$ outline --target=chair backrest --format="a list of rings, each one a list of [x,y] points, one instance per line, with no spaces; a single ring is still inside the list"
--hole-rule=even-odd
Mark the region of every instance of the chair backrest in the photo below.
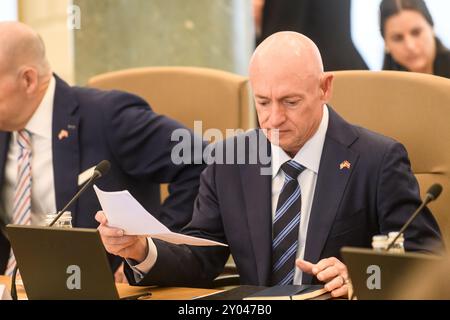
[[[438,221],[447,243],[450,243],[450,216],[448,212],[450,208],[450,80],[445,78],[430,75],[406,72],[384,71],[379,72],[365,71],[339,71],[334,73],[335,77],[333,97],[330,104],[337,112],[350,122],[364,127],[393,138],[404,144],[409,154],[413,171],[419,182],[422,198],[432,183],[440,183],[443,187],[443,191],[439,199],[429,206]]]
[[[226,129],[248,129],[254,127],[252,121],[256,121],[252,115],[247,78],[228,72],[212,69],[193,67],[144,67],[111,72],[92,77],[88,82],[88,86],[106,90],[119,90],[128,92],[138,95],[147,101],[155,112],[166,115],[180,122],[190,129],[194,129],[194,121],[202,121],[199,134],[203,134],[205,130],[214,128],[220,130],[224,139],[226,135]],[[168,194],[167,184],[162,184],[161,189],[161,201],[165,200]]]
[[[211,69],[194,67],[146,67],[142,68],[128,69],[95,76],[89,80],[88,86],[104,89],[115,89],[129,92],[140,96],[146,100],[157,113],[166,115],[182,123],[188,127],[194,130],[194,121],[202,121],[202,129],[218,128],[225,136],[225,129],[233,129],[240,128],[245,130],[251,127],[250,104],[248,85],[248,81],[246,77],[223,71]]]

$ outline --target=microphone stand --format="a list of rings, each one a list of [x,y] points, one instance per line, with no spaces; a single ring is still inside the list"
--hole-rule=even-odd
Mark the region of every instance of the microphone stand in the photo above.
[[[76,201],[87,188],[91,185],[93,181],[102,176],[101,175],[98,171],[95,171],[94,173],[87,183],[84,184],[84,185],[70,201],[66,205],[63,209],[59,211],[59,212],[52,222],[48,225],[48,227],[52,227],[59,219],[64,212]]]
[[[425,201],[420,205],[409,219],[403,226],[395,238],[391,241],[386,249],[386,251],[389,251],[395,243],[396,241],[402,234],[411,223],[414,219],[432,199],[430,196],[430,195],[427,194]]]

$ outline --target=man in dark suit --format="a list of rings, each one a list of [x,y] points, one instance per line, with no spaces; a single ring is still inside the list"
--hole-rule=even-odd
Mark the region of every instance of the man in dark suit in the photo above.
[[[208,166],[201,175],[199,195],[196,201],[192,220],[183,233],[225,243],[230,247],[198,247],[170,244],[162,241],[148,239],[147,244],[137,237],[117,237],[119,230],[108,227],[103,212],[97,213],[96,218],[102,224],[99,228],[106,249],[114,253],[120,249],[120,244],[139,243],[123,257],[129,258],[128,279],[134,283],[185,286],[207,286],[222,271],[229,251],[235,260],[242,284],[264,285],[307,284],[319,281],[324,283],[333,296],[347,295],[348,275],[346,265],[339,260],[341,246],[371,247],[372,236],[399,230],[420,203],[419,188],[411,169],[406,150],[401,144],[391,139],[348,123],[326,104],[331,97],[333,74],[324,73],[319,51],[310,39],[293,32],[282,32],[269,37],[256,50],[250,63],[250,78],[261,130],[257,130],[216,145],[216,155],[233,151],[235,163],[217,162]],[[442,248],[440,231],[429,210],[425,208],[405,233],[405,248],[411,251],[433,251]],[[245,141],[246,155],[239,154],[239,141]],[[251,160],[258,154],[259,161]],[[265,150],[269,150],[268,162]]]
[[[1,48],[0,53],[0,179],[1,190],[0,217],[1,224],[16,223],[17,207],[29,208],[22,213],[26,216],[22,221],[34,224],[43,224],[46,214],[62,209],[80,187],[92,174],[92,168],[103,159],[111,161],[111,171],[95,183],[102,189],[112,191],[127,189],[150,212],[172,230],[179,230],[190,221],[194,200],[198,192],[199,176],[204,167],[201,158],[189,165],[175,165],[171,159],[172,147],[177,142],[171,141],[171,132],[184,126],[166,117],[155,114],[144,100],[130,94],[116,91],[105,91],[69,86],[52,72],[45,57],[44,45],[38,35],[28,27],[19,23],[0,23]],[[96,228],[98,224],[94,217],[100,206],[94,191],[90,189],[70,208],[73,226],[79,227]],[[30,135],[31,160],[30,181],[20,180],[23,175],[17,174],[19,149],[17,142],[23,133]],[[4,231],[0,236],[0,274],[5,273],[10,256],[10,246]],[[161,206],[160,183],[169,183],[169,196]],[[16,194],[18,182],[28,186],[17,201]],[[113,268],[117,267],[121,259],[117,257],[113,261]],[[19,202],[28,197],[29,201]]]
[[[327,71],[360,69],[364,70],[368,68],[366,64],[354,45],[351,36],[351,19],[350,14],[351,4],[351,0],[265,0],[262,8],[261,25],[261,34],[257,41],[259,42],[274,33],[281,31],[295,31],[303,34],[312,39],[316,44],[321,52],[323,58],[324,68]]]

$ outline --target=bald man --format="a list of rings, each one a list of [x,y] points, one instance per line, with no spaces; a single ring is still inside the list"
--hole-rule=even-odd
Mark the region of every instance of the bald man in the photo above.
[[[171,159],[171,149],[176,143],[170,140],[173,130],[183,128],[181,124],[153,112],[147,103],[138,97],[118,91],[110,92],[70,86],[53,73],[46,58],[44,45],[38,34],[26,25],[15,22],[0,22],[0,228],[0,274],[10,274],[14,267],[15,261],[3,227],[9,223],[42,225],[47,214],[60,211],[92,173],[92,168],[103,159],[111,161],[110,173],[97,182],[99,187],[109,191],[128,189],[145,208],[173,230],[178,230],[190,221],[194,200],[198,192],[199,176],[205,165],[175,165]],[[98,224],[93,217],[100,207],[94,192],[91,188],[70,208],[73,225],[77,227],[96,228]],[[169,196],[164,203],[160,204],[159,183],[169,183]],[[122,259],[110,257],[113,268],[117,268]]]
[[[373,235],[399,230],[420,203],[418,184],[411,170],[406,151],[401,144],[391,139],[347,123],[327,103],[331,98],[333,74],[324,73],[319,51],[313,42],[301,34],[290,32],[282,32],[268,37],[256,50],[250,62],[250,79],[261,129],[218,145],[216,151],[232,152],[228,147],[232,142],[245,141],[249,158],[256,153],[261,158],[258,163],[242,162],[239,153],[233,153],[236,162],[222,164],[218,162],[208,166],[201,176],[199,196],[196,202],[192,222],[182,231],[187,234],[226,243],[229,247],[208,247],[176,246],[156,239],[144,241],[137,237],[120,237],[121,230],[108,227],[103,212],[97,213],[97,220],[102,223],[99,228],[107,250],[117,253],[131,260],[127,269],[129,280],[142,284],[154,284],[184,286],[208,286],[223,269],[227,256],[231,252],[238,268],[241,284],[256,285],[277,285],[323,283],[333,296],[347,295],[348,270],[340,258],[341,246],[370,247]],[[428,209],[424,209],[405,234],[407,251],[433,251],[441,248],[441,236],[437,224]],[[266,145],[270,153],[270,164],[265,163],[260,151]],[[126,244],[130,250],[122,250],[122,243]],[[257,139],[252,139],[256,132]]]

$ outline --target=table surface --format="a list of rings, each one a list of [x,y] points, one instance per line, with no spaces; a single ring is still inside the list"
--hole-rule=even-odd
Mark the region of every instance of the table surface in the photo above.
[[[201,296],[218,292],[222,290],[212,289],[191,288],[175,287],[137,287],[122,283],[117,283],[116,285],[120,297],[127,297],[139,295],[142,295],[138,300],[189,300]],[[26,292],[22,285],[18,285],[17,288],[19,299],[26,299]],[[11,285],[11,281],[9,277],[4,276],[0,276],[0,284],[5,284],[9,290]],[[152,295],[143,295],[150,292]]]

